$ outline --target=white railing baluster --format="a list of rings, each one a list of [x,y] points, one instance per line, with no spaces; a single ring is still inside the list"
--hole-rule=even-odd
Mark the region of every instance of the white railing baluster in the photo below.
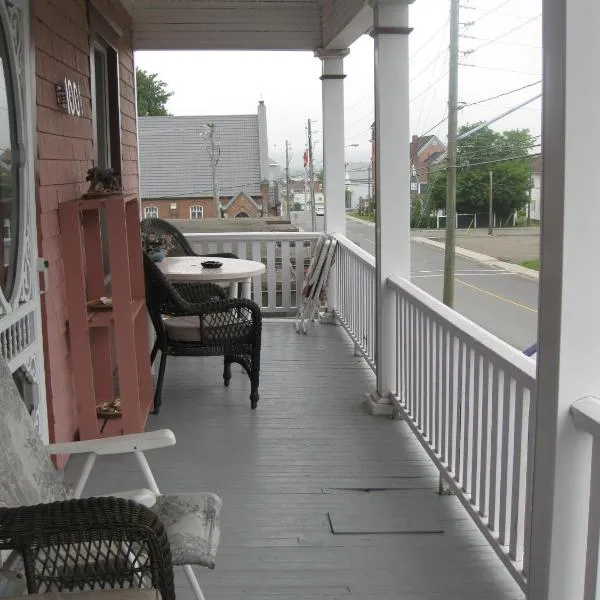
[[[517,549],[519,537],[519,529],[523,516],[521,497],[521,492],[525,487],[522,480],[524,475],[522,467],[523,417],[524,402],[523,401],[524,390],[521,384],[517,383],[515,392],[513,440],[512,478],[511,483],[511,491],[510,495],[511,501],[509,543],[509,555],[513,560],[517,560]]]
[[[535,432],[535,409],[534,405],[535,401],[535,390],[530,388],[528,395],[529,404],[527,413],[528,417],[527,422],[527,447],[528,449],[526,463],[526,490],[523,501],[525,505],[524,520],[523,551],[523,575],[528,578],[529,570],[530,549],[531,533],[531,517],[532,505],[531,501],[532,495],[534,454],[532,450],[534,446]]]
[[[489,420],[488,416],[489,414],[490,398],[489,394],[490,386],[490,366],[487,356],[482,357],[482,384],[481,407],[481,425],[480,432],[481,440],[479,452],[479,489],[477,503],[479,506],[479,516],[485,517],[489,514],[488,509],[488,496],[487,492],[488,484],[488,474],[490,470],[488,462],[488,447],[490,435]]]
[[[464,383],[462,395],[463,399],[463,416],[461,428],[462,434],[462,453],[461,457],[462,461],[462,489],[467,493],[471,492],[469,485],[469,443],[472,434],[471,423],[471,404],[472,398],[471,385],[472,369],[471,365],[472,361],[472,353],[470,349],[465,346]]]
[[[291,308],[291,272],[290,249],[290,245],[289,241],[281,241],[281,288],[282,294],[281,307],[287,311]]]
[[[482,363],[480,353],[474,353],[473,362],[473,385],[472,408],[472,431],[470,457],[471,459],[471,473],[469,486],[469,490],[471,497],[471,503],[477,507],[479,500],[479,492],[478,479],[480,468],[479,464],[481,444],[481,434],[482,430],[481,423],[481,395]]]
[[[257,276],[253,278],[253,299],[260,307],[266,307],[263,301],[262,276]],[[253,241],[252,244],[252,260],[262,262],[262,258],[261,241]]]
[[[268,310],[273,311],[277,307],[276,296],[276,285],[277,275],[275,251],[275,244],[267,244],[266,248],[267,260],[266,270],[267,280],[267,294],[268,300],[267,302]]]
[[[501,545],[506,545],[507,512],[508,488],[509,484],[508,479],[509,475],[510,447],[510,432],[512,428],[511,424],[512,420],[511,415],[511,389],[512,383],[506,371],[503,374],[503,394],[502,415],[500,423],[501,439],[500,479],[499,498],[500,502],[499,509],[499,541]]]
[[[440,457],[444,464],[449,464],[448,432],[449,398],[450,383],[449,379],[450,367],[449,332],[443,326],[441,330],[442,346],[441,352],[442,358],[440,367],[441,389],[441,418],[440,416],[441,430]]]

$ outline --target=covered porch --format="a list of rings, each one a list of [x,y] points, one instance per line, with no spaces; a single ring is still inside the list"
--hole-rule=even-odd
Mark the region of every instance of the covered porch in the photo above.
[[[327,300],[327,319],[340,325],[314,327],[308,337],[297,337],[289,323],[265,322],[260,405],[255,415],[249,411],[243,377],[228,391],[222,388],[218,362],[171,360],[168,369],[163,412],[149,426],[174,428],[180,447],[151,458],[164,491],[204,488],[222,494],[225,502],[223,544],[216,572],[200,573],[209,597],[272,598],[370,597],[409,598],[530,598],[534,600],[591,600],[597,597],[600,518],[600,383],[597,367],[600,363],[597,258],[600,254],[597,151],[579,152],[581,142],[600,135],[597,100],[600,95],[600,72],[580,70],[599,50],[600,5],[590,0],[544,0],[544,199],[538,364],[410,284],[409,151],[409,2],[402,0],[336,0],[212,1],[120,0],[128,12],[127,26],[111,24],[109,1],[92,1],[127,50],[247,49],[313,51],[322,62],[325,228],[340,244]],[[344,60],[350,45],[367,31],[375,38],[376,256],[369,255],[345,239]],[[286,274],[315,240],[302,235],[248,240],[243,236],[193,240],[200,250],[209,244],[250,257],[265,244],[268,267],[280,260]],[[254,298],[268,312],[289,312],[300,277],[282,281],[280,304],[274,276],[263,290],[255,283]],[[130,487],[135,474],[127,463],[106,461],[96,483]],[[129,142],[123,173],[131,190],[137,188],[135,118],[122,121]],[[41,237],[47,242],[56,206],[50,202]],[[435,496],[438,472],[455,495]],[[64,326],[66,317],[59,310],[46,321]],[[56,272],[62,268],[60,250],[54,251]],[[403,532],[415,522],[425,533]],[[62,342],[68,337],[65,326],[56,333]],[[368,414],[362,400],[369,392]],[[374,419],[369,414],[401,418]]]
[[[161,414],[149,419],[149,428],[172,428],[177,438],[176,447],[147,454],[160,488],[173,493],[195,490],[215,491],[224,498],[222,538],[215,571],[196,570],[207,599],[284,600],[362,598],[422,600],[463,599],[520,600],[523,594],[460,505],[456,496],[437,496],[438,473],[404,420],[371,419],[362,400],[375,384],[372,371],[358,355],[341,327],[325,325],[314,326],[307,337],[297,335],[290,320],[268,319],[264,321],[260,404],[252,413],[248,404],[248,378],[236,367],[230,388],[223,388],[221,359],[173,358],[167,369]],[[135,461],[101,458],[98,462],[85,495],[145,485]],[[182,573],[176,573],[177,597],[181,600],[192,600],[192,593]],[[67,475],[75,475],[82,463],[72,459]]]

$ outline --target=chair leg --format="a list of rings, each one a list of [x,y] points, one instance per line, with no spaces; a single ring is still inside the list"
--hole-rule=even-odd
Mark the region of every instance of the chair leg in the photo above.
[[[152,366],[153,364],[159,349],[159,344],[158,340],[156,340],[152,348],[150,358],[150,362]]]
[[[154,396],[154,405],[153,414],[158,414],[162,403],[161,394],[162,396],[162,388],[166,366],[167,353],[163,350],[161,350],[161,356],[157,381],[156,390]]]
[[[224,369],[223,374],[224,384],[227,388],[228,387],[231,379],[231,363],[225,356],[224,361]]]
[[[192,589],[197,600],[206,600],[204,595],[201,589],[195,574],[191,565],[184,565],[183,567],[185,574]]]

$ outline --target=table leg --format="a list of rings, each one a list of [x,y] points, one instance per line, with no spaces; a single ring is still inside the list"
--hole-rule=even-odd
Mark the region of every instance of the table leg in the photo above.
[[[238,283],[236,282],[231,282],[229,285],[229,297],[232,298],[237,298],[238,296]]]
[[[241,294],[242,298],[249,299],[251,299],[251,278],[244,280],[241,284],[242,293]]]

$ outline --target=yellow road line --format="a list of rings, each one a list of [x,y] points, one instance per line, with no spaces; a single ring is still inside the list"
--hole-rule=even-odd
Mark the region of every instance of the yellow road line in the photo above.
[[[513,305],[523,309],[535,313],[539,312],[538,310],[528,306],[496,294],[484,289],[478,287],[472,284],[466,282],[460,279],[456,278],[455,280],[460,283],[477,291],[495,298],[499,300]]]

